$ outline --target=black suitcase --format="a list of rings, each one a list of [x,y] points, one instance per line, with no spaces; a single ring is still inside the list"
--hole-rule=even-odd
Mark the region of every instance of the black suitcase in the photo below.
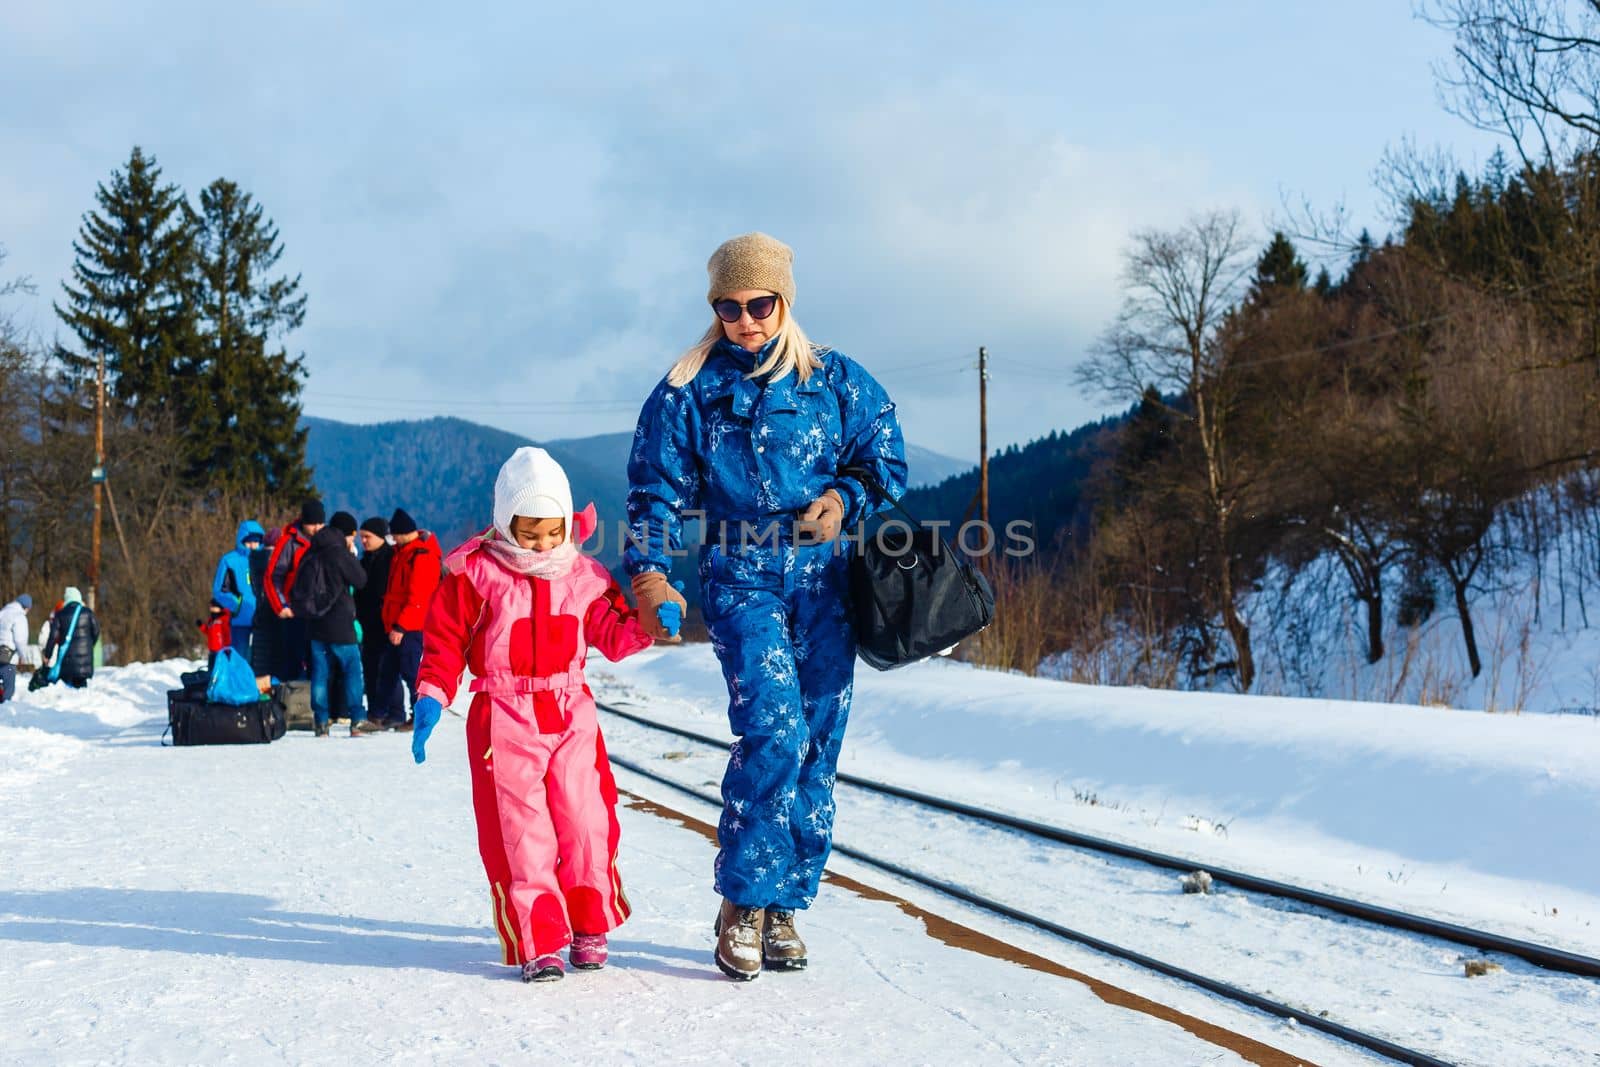
[[[313,730],[314,718],[310,700],[310,682],[303,680],[279,683],[274,689],[274,699],[284,707],[287,730]]]
[[[187,694],[187,690],[173,690],[168,692],[169,724],[173,746],[269,743],[285,735],[286,722],[283,704],[276,698],[263,700],[251,705],[229,705],[208,703],[203,696],[197,699]]]

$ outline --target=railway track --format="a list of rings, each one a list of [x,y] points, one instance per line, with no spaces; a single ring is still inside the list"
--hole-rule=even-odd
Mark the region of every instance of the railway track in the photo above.
[[[1600,960],[1567,951],[1409,913],[1237,871],[1216,868],[1188,858],[1172,856],[842,772],[839,784],[1095,854],[1113,856],[1162,869],[1189,872],[1203,867],[1214,879],[1246,892],[1291,901],[1386,928],[1440,939],[1482,951],[1504,954],[1550,970],[1587,977],[1600,977]],[[1029,927],[1093,949],[1278,1018],[1286,1019],[1402,1063],[1435,1064],[1449,1062],[1384,1038],[1125,947],[951,883],[845,845],[834,844],[834,853]],[[728,741],[657,721],[613,703],[600,702],[602,711],[642,727],[725,751]],[[627,770],[720,808],[720,796],[613,754],[612,761]]]

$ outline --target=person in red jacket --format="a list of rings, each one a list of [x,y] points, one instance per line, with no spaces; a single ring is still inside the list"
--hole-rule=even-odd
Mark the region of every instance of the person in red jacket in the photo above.
[[[284,527],[269,556],[265,576],[264,593],[270,612],[280,620],[274,645],[277,662],[273,674],[286,681],[306,678],[309,659],[309,643],[305,620],[297,619],[290,605],[290,595],[296,575],[314,536],[326,525],[326,511],[321,500],[307,499],[302,505],[299,520]]]
[[[428,610],[442,577],[442,556],[438,540],[430,531],[419,531],[417,523],[403,508],[396,508],[388,525],[394,548],[381,615],[388,642],[380,669],[379,691],[394,694],[402,681],[409,696],[409,706],[414,706],[417,698],[417,682],[423,647],[423,630]],[[409,728],[406,703],[398,703],[390,707],[383,725],[389,729],[404,730]]]
[[[221,648],[230,647],[232,643],[231,620],[228,612],[219,602],[214,599],[210,602],[208,618],[196,623],[206,640],[208,652],[208,671],[214,667],[216,657]]]

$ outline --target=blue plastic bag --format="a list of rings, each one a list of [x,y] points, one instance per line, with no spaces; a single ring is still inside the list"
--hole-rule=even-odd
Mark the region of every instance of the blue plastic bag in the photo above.
[[[262,699],[253,670],[249,662],[230,647],[219,651],[211,668],[206,697],[208,702],[235,706],[255,704]]]

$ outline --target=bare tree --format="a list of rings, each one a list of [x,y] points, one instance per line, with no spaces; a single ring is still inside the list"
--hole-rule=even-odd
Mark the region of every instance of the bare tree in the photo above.
[[[1234,646],[1239,688],[1249,689],[1255,673],[1248,626],[1239,611],[1239,504],[1249,479],[1231,445],[1238,397],[1227,344],[1221,338],[1228,311],[1236,304],[1251,260],[1237,211],[1200,214],[1175,230],[1146,230],[1136,233],[1123,268],[1124,303],[1118,317],[1078,372],[1079,381],[1114,397],[1136,398],[1152,394],[1177,400],[1165,406],[1186,426],[1198,452],[1199,483],[1194,494],[1193,518],[1201,528],[1204,559],[1195,562],[1203,569],[1213,604]]]
[[[13,416],[0,419],[0,583],[1,595],[10,597],[10,587],[17,577],[14,571],[14,545],[19,526],[20,501],[18,482],[25,471],[26,441],[22,420],[14,416],[22,398],[27,392],[27,378],[34,368],[33,354],[9,310],[0,303],[0,397],[5,397]],[[31,283],[27,277],[4,278],[0,274],[0,299],[33,290]],[[8,257],[4,246],[0,244],[0,269]]]
[[[1504,134],[1513,141],[1526,164],[1552,160],[1566,154],[1572,133],[1587,141],[1600,137],[1600,0],[1425,0],[1416,8],[1423,19],[1454,34],[1453,65],[1436,71],[1446,108],[1481,129]]]

